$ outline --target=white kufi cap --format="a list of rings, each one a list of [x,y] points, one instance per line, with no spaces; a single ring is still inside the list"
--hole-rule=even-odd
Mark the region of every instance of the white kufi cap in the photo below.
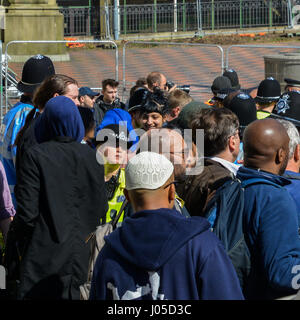
[[[158,188],[164,185],[171,176],[174,170],[173,164],[164,156],[157,153],[151,152],[141,152],[130,159],[125,169],[125,176],[126,188],[127,190],[140,189],[149,189],[153,190]]]

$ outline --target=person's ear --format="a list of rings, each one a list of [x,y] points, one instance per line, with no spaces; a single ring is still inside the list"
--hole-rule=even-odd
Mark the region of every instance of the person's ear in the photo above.
[[[83,97],[85,96],[80,96],[78,99],[80,104],[83,103],[85,98]]]
[[[279,148],[276,153],[276,155],[275,160],[276,164],[280,164],[284,161],[285,161],[287,155],[285,150],[283,148]]]
[[[300,145],[298,144],[297,143],[294,153],[293,157],[294,155],[294,160],[295,162],[299,162],[300,158]]]
[[[58,93],[54,93],[53,97],[56,97],[60,95]]]
[[[176,195],[175,185],[173,184],[171,184],[169,189],[168,196],[169,202],[171,202],[175,200],[175,193]]]
[[[180,112],[180,108],[178,105],[177,107],[173,109],[174,114],[175,118],[176,116],[177,118]]]
[[[235,151],[238,141],[237,140],[237,135],[233,135],[235,136],[231,136],[228,141],[228,146],[231,153]]]

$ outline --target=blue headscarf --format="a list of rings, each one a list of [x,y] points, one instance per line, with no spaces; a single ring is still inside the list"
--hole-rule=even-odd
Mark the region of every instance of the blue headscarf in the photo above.
[[[55,138],[55,137],[62,136],[69,137],[76,141],[81,142],[84,136],[85,132],[84,126],[79,112],[77,107],[74,102],[70,99],[64,96],[59,96],[52,98],[46,103],[45,108],[43,112],[37,119],[35,126],[35,135],[38,143],[46,142]]]

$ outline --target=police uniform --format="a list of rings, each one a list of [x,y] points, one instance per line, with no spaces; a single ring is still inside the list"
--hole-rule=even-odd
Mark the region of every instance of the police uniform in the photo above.
[[[259,120],[264,119],[270,116],[271,114],[270,112],[262,110],[257,110],[257,119]]]
[[[100,222],[102,223],[106,223],[112,221],[116,216],[119,212],[122,206],[123,201],[125,201],[124,191],[125,185],[125,170],[124,168],[120,168],[116,176],[117,177],[116,181],[111,182],[113,185],[113,189],[110,196],[109,195],[108,205],[108,209],[106,213],[105,220],[104,219]],[[118,224],[122,222],[124,218],[124,210],[118,220]]]
[[[272,102],[276,102],[279,100],[281,93],[281,89],[280,84],[277,80],[272,77],[268,77],[262,81],[259,84],[256,97],[254,99],[257,104],[266,105],[270,104]],[[264,119],[270,116],[272,114],[271,113],[265,110],[258,110],[257,113],[257,119]]]
[[[298,80],[296,80],[288,78],[284,78],[284,80],[286,83],[286,88],[289,87],[299,87],[299,91],[300,89],[300,81]]]
[[[276,117],[277,118],[281,118],[290,121],[300,128],[300,91],[296,90],[292,90],[290,91],[284,92],[281,96],[275,107],[273,111],[273,113]]]

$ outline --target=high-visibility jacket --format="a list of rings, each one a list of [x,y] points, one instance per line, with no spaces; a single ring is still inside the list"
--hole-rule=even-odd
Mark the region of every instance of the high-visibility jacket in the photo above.
[[[113,220],[114,218],[119,212],[122,206],[122,204],[125,200],[124,190],[125,186],[125,169],[121,167],[118,181],[118,185],[111,200],[108,201],[108,209],[106,215],[105,220],[104,222],[104,218],[101,222],[102,224],[107,223]],[[190,216],[186,210],[183,210],[184,206],[184,201],[176,194],[175,193],[175,198],[176,198],[174,203],[175,209],[182,213],[184,215],[188,217]],[[120,225],[124,219],[124,210],[118,220],[118,225]]]
[[[124,192],[123,193],[125,186],[125,169],[121,167],[118,181],[118,185],[111,200],[108,201],[108,209],[106,213],[106,221],[102,221],[102,223],[107,223],[109,222],[114,218],[121,208],[122,204],[125,199]],[[122,222],[124,218],[124,210],[123,212],[119,219],[118,218],[118,222]]]

